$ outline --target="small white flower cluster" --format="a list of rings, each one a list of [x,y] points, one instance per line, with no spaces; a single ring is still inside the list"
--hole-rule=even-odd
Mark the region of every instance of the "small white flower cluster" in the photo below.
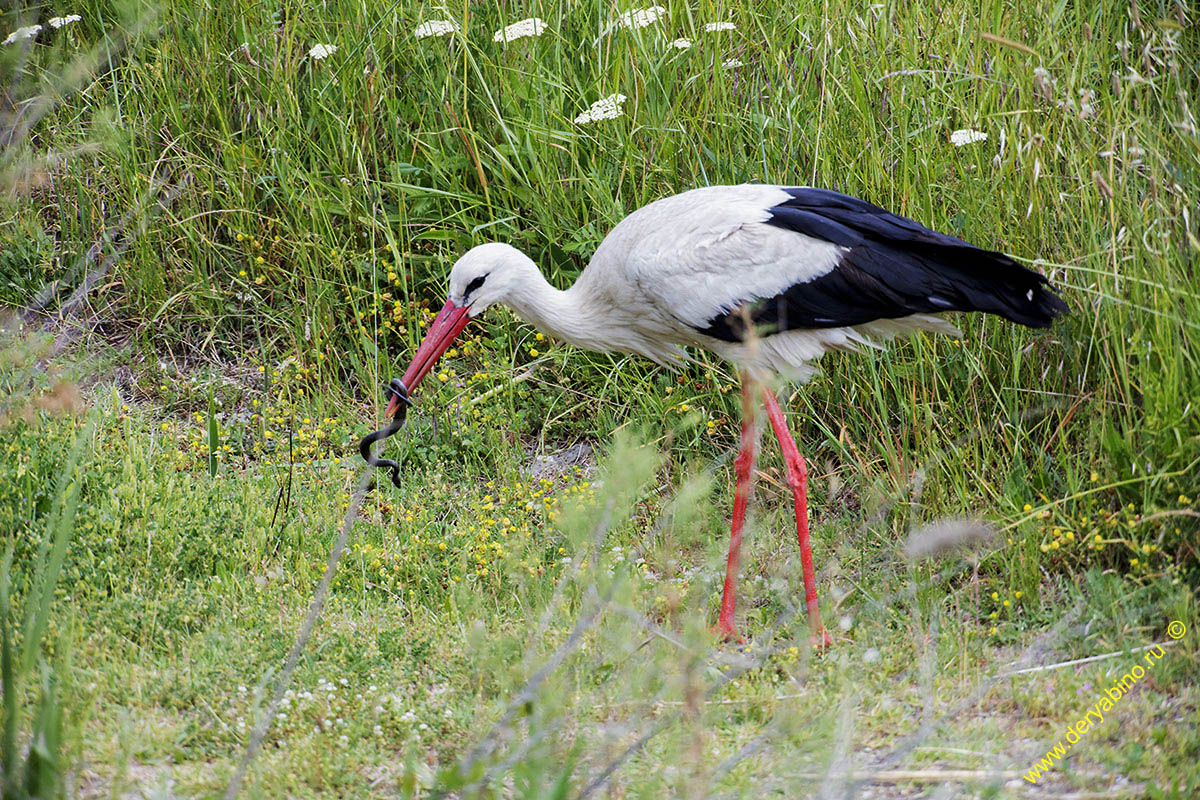
[[[605,119],[611,119],[621,116],[623,112],[622,105],[627,99],[625,95],[617,93],[610,95],[595,102],[585,111],[575,118],[575,123],[582,125]]]
[[[744,62],[739,59],[735,58],[727,58],[722,62],[722,66],[728,68],[735,68],[744,66]]]
[[[533,17],[519,21],[497,31],[493,37],[493,41],[507,43],[522,38],[540,36],[545,30],[547,26],[540,18]]]
[[[20,27],[9,34],[0,44],[6,45],[25,40],[32,39],[42,30],[43,26],[38,25]]]
[[[703,31],[707,33],[713,33],[725,31],[737,31],[736,23],[725,21],[707,23],[703,27]],[[691,48],[694,44],[693,40],[686,38],[677,38],[668,44],[669,48],[684,50]],[[728,59],[724,65],[727,66],[741,66],[741,62],[734,59]]]
[[[656,5],[647,8],[630,10],[619,17],[618,23],[622,28],[633,29],[643,28],[656,23],[661,18],[668,14],[667,10],[661,6]]]
[[[326,694],[328,699],[332,701],[336,699],[338,689],[335,684],[322,677],[318,679],[316,689],[317,693]],[[348,686],[348,680],[344,677],[339,679],[339,683],[344,687]]]
[[[321,60],[331,55],[337,51],[338,46],[331,44],[317,44],[312,47],[308,53],[309,57],[314,60]]]
[[[372,684],[364,691],[355,691],[349,679],[342,677],[333,681],[320,676],[312,689],[289,688],[282,697],[274,720],[280,732],[304,728],[307,722],[311,734],[336,736],[335,745],[349,747],[355,727],[353,721],[372,710],[371,736],[386,737],[388,719],[411,724],[415,732],[424,733],[432,730],[432,725],[422,721],[422,716],[431,721],[434,710],[425,715],[413,706],[413,700],[405,687],[399,686],[392,692],[380,692],[378,685]],[[233,703],[227,726],[243,734],[253,721],[247,711],[251,693],[245,685],[240,685],[231,699]],[[449,685],[435,684],[428,690],[431,699],[451,694],[453,690]],[[447,720],[454,720],[454,710],[445,704],[438,715]],[[286,743],[282,737],[276,740],[281,748]]]
[[[53,17],[48,20],[48,24],[53,28],[58,29],[70,24],[81,21],[81,16],[77,14],[73,14],[63,17]]]
[[[959,129],[954,131],[950,135],[950,141],[955,147],[960,147],[980,141],[986,140],[988,136],[986,132],[978,131],[971,129]]]
[[[414,34],[415,38],[419,39],[431,37],[439,37],[454,33],[459,31],[459,26],[454,20],[431,20],[421,24],[414,29]]]

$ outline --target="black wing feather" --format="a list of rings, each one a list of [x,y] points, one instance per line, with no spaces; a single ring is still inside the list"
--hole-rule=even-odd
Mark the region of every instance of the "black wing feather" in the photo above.
[[[786,190],[792,199],[771,208],[768,224],[849,248],[837,266],[829,272],[810,281],[793,285],[775,297],[754,299],[748,306],[717,315],[700,332],[725,341],[743,341],[747,314],[758,335],[768,335],[788,330],[848,326],[914,314],[950,311],[978,311],[995,314],[1029,327],[1045,327],[1068,308],[1049,286],[1047,279],[1000,253],[982,249],[950,235],[939,233],[860,199],[826,189],[794,188]]]

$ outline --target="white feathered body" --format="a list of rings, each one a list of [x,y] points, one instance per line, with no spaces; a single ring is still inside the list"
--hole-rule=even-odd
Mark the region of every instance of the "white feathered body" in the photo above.
[[[765,224],[769,208],[789,198],[781,188],[759,185],[703,187],[656,201],[628,215],[607,235],[572,288],[567,291],[579,303],[579,315],[561,320],[558,336],[583,348],[639,354],[671,367],[687,356],[682,347],[706,348],[743,368],[774,371],[796,380],[807,380],[815,371],[814,364],[826,351],[854,349],[919,329],[959,336],[958,328],[942,318],[924,314],[851,326],[788,331],[743,342],[723,342],[698,333],[708,319],[753,299],[773,297],[789,287],[827,273],[836,266],[846,248]]]

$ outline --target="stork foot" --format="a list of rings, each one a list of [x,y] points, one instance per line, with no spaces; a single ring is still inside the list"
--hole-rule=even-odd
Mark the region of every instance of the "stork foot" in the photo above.
[[[816,633],[812,634],[810,641],[813,649],[819,652],[823,652],[832,647],[834,641],[823,628]]]
[[[745,644],[745,639],[738,631],[733,623],[725,620],[720,620],[716,626],[709,629],[721,641],[726,643],[741,644]]]

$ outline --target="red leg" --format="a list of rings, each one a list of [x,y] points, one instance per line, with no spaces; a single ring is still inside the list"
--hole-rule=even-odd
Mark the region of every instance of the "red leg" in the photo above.
[[[805,599],[815,646],[824,646],[832,643],[821,624],[811,550],[807,512],[807,471],[805,461],[799,452],[783,413],[771,388],[764,387],[762,392],[769,420],[782,449],[787,472],[788,483],[793,490],[798,539],[801,552],[801,560],[805,589]]]
[[[748,376],[742,376],[743,415],[739,453],[735,460],[736,486],[730,543],[727,559],[727,567],[717,631],[724,640],[741,641],[734,623],[737,578],[741,543],[747,505],[752,491],[752,480],[758,436],[758,431],[755,423],[752,392]]]

